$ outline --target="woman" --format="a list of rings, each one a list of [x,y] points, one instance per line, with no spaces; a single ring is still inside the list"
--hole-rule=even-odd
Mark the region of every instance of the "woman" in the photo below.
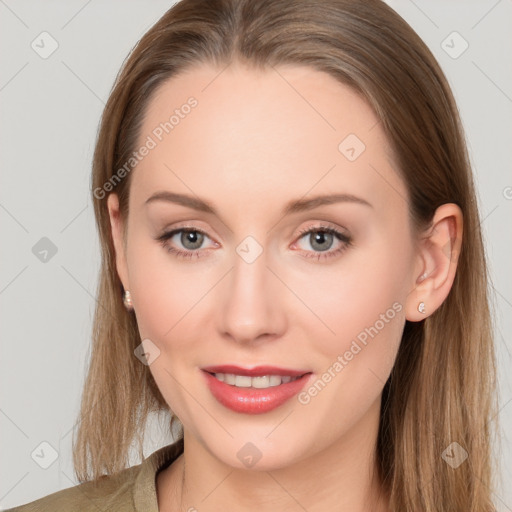
[[[140,41],[122,68],[104,111],[94,157],[92,194],[102,247],[102,261],[92,354],[74,448],[75,471],[82,484],[12,510],[212,510],[492,511],[491,497],[490,424],[494,409],[494,355],[487,295],[486,267],[472,176],[456,105],[444,75],[428,48],[395,12],[381,1],[183,0],[170,9]],[[180,438],[131,468],[126,468],[129,447],[136,438],[142,455],[142,435],[149,412],[168,410]]]

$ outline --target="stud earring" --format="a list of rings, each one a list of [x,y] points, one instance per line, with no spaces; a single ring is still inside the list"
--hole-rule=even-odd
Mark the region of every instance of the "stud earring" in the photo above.
[[[425,314],[425,304],[424,302],[420,302],[418,305],[418,308],[417,308],[420,313]]]
[[[127,290],[126,290],[123,295],[123,302],[126,309],[130,311],[133,309],[133,306],[130,292]]]
[[[421,275],[418,279],[420,282],[424,280],[424,278],[425,280],[427,276],[427,272],[425,272],[425,273]]]

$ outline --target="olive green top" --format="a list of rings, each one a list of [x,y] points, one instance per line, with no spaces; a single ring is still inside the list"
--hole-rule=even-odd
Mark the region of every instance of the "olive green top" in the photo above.
[[[76,511],[85,512],[96,512],[100,511],[117,512],[158,512],[158,506],[156,488],[156,476],[158,472],[171,464],[183,451],[183,440],[181,439],[172,444],[162,447],[143,460],[141,464],[125,469],[115,474],[101,477],[95,481],[88,481],[66,489],[61,490],[24,505],[9,509],[5,512],[72,512]]]

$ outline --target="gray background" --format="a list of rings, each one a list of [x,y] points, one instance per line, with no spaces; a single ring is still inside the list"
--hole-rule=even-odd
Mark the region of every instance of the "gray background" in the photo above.
[[[89,194],[90,167],[97,126],[105,102],[118,69],[136,41],[174,2],[168,1],[59,0],[55,1],[0,0],[0,92],[1,138],[0,219],[2,236],[0,278],[1,336],[0,387],[0,509],[24,503],[76,484],[71,461],[71,432],[76,418],[88,354],[99,261],[99,250]],[[388,0],[389,4],[410,23],[434,53],[451,83],[461,112],[476,178],[483,228],[495,293],[496,339],[499,368],[502,446],[495,449],[500,453],[501,477],[506,483],[512,479],[511,449],[512,415],[511,354],[512,282],[510,269],[512,202],[511,146],[512,72],[509,59],[512,39],[512,0],[466,1]],[[151,421],[144,455],[171,441],[162,434],[162,418],[156,417]],[[499,510],[512,510],[512,489],[499,488],[495,498]],[[53,255],[50,247],[45,263],[33,248],[48,247],[47,237],[58,251]],[[40,55],[56,42],[59,48],[45,59]],[[466,40],[470,47],[458,56]],[[45,30],[51,36],[39,36]]]

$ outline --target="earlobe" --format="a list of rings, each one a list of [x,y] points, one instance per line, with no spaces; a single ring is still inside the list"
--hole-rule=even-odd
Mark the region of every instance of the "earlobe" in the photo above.
[[[124,237],[124,229],[123,220],[120,213],[118,195],[112,192],[107,199],[107,206],[110,220],[111,232],[114,245],[117,271],[120,279],[125,290],[129,289],[128,275],[126,261]]]
[[[456,204],[448,203],[439,207],[436,211],[431,225],[421,237],[419,245],[419,256],[422,268],[415,280],[413,288],[407,297],[406,306],[406,319],[413,322],[420,321],[427,317],[440,307],[450,292],[455,276],[462,243],[463,221],[462,211]]]

